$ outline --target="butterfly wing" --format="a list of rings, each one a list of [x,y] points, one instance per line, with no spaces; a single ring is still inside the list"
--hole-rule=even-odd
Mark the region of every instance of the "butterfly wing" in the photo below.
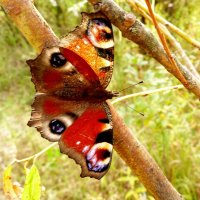
[[[75,101],[67,101],[43,94],[41,94],[36,96],[33,106],[33,110],[31,119],[28,125],[31,126],[36,127],[43,137],[51,141],[59,141],[60,150],[81,165],[82,171],[81,176],[83,177],[88,176],[100,179],[107,171],[110,165],[112,152],[113,135],[112,131],[111,118],[110,112],[108,106],[105,102],[101,103],[90,103],[83,101],[79,102]]]
[[[34,60],[26,61],[30,66],[32,75],[32,79],[38,92],[52,93],[60,96],[76,96],[75,92],[80,94],[81,97],[81,91],[88,89],[100,87],[106,88],[111,79],[113,68],[114,50],[113,31],[110,23],[104,15],[100,13],[94,13],[90,14],[82,13],[83,18],[81,24],[77,28],[62,39],[56,47],[45,48],[39,56]],[[71,93],[70,95],[66,94]]]
[[[33,110],[28,125],[36,128],[41,134],[41,136],[51,141],[59,141],[60,150],[74,159],[82,168],[81,176],[88,176],[100,179],[106,172],[110,164],[112,151],[112,130],[110,113],[107,103],[102,101],[110,97],[105,89],[110,81],[113,68],[114,49],[113,34],[111,24],[103,14],[99,13],[88,14],[83,13],[83,18],[81,24],[73,31],[63,38],[57,46],[44,49],[40,55],[36,59],[27,61],[31,69],[32,79],[37,92],[34,102],[32,106]]]
[[[100,83],[103,88],[106,88],[110,81],[112,75],[114,58],[114,47],[113,32],[112,27],[110,22],[103,14],[99,12],[100,13],[94,13],[88,14],[86,13],[82,13],[82,17],[83,17],[81,25],[79,26],[72,32],[66,37],[61,40],[61,51],[66,58],[72,63],[77,63],[74,64],[79,71],[91,82],[99,79]],[[76,61],[78,57],[82,59],[88,63],[88,65],[80,64]],[[77,55],[73,57],[72,54]]]
[[[36,89],[36,92],[41,93],[45,93],[65,98],[70,100],[77,100],[83,98],[85,91],[89,88],[91,88],[91,84],[88,80],[83,77],[85,76],[78,72],[74,65],[69,62],[64,57],[60,52],[59,47],[53,47],[49,48],[45,48],[42,52],[36,59],[32,60],[28,60],[27,62],[31,69],[32,79]]]
[[[69,127],[75,120],[77,118],[85,111],[89,104],[88,102],[81,103],[77,101],[67,101],[59,98],[55,96],[49,95],[42,93],[37,93],[35,97],[34,103],[32,105],[32,109],[31,118],[27,124],[31,127],[35,127],[41,134],[41,136],[49,140],[50,141],[54,142],[59,140],[63,131]]]
[[[93,177],[99,179],[106,173],[110,165],[112,153],[113,145],[113,132],[110,119],[110,114],[106,103],[102,103],[98,104],[90,105],[85,111],[68,129],[62,136],[59,142],[61,152],[65,153],[75,160],[82,167],[82,171],[81,176],[83,177],[88,176]]]

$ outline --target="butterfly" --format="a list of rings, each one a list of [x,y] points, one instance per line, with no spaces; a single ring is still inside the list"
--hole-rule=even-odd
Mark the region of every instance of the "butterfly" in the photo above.
[[[105,89],[110,82],[113,70],[114,54],[114,43],[112,26],[108,19],[100,12],[95,13],[82,13],[82,23],[66,36],[62,38],[57,46],[44,48],[41,53],[36,59],[26,61],[30,67],[32,76],[32,80],[35,86],[36,94],[32,109],[31,118],[27,125],[34,127],[41,133],[41,136],[52,142],[58,141],[61,152],[74,159],[82,168],[81,177],[87,176],[99,179],[108,171],[111,162],[113,146],[113,136],[112,119],[109,107],[106,100],[118,95],[116,92],[112,92]]]

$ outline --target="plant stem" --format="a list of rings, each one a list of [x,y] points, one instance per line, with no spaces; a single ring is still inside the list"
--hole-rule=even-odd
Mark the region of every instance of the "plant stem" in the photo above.
[[[32,159],[36,160],[34,159],[36,159],[44,153],[53,147],[57,145],[57,142],[55,142],[53,143],[42,150],[36,154],[33,155],[26,158],[20,159],[15,159],[12,163],[12,164],[16,162],[18,163],[28,161]]]
[[[124,96],[118,98],[112,101],[111,103],[114,104],[128,99],[131,98],[138,96],[146,96],[153,93],[156,93],[169,90],[176,89],[180,89],[184,88],[183,85],[177,85],[175,86],[171,86],[163,88],[152,90],[150,90],[142,92],[131,94]]]
[[[157,14],[154,14],[157,20],[161,23],[160,26],[160,27],[168,40],[169,40],[170,44],[177,50],[180,55],[182,60],[189,70],[195,75],[197,79],[200,79],[200,76],[195,68],[186,54],[182,48],[180,43],[175,39],[169,31],[168,29],[168,25],[166,28],[166,23],[162,23],[165,21],[162,21],[165,20]],[[127,0],[132,7],[137,10],[140,14],[151,22],[154,23],[149,15],[148,9],[140,2],[137,0]],[[164,20],[160,20],[158,19],[162,18]],[[188,42],[190,41],[185,40]],[[172,28],[171,30],[173,31]]]
[[[192,72],[188,70],[186,66],[183,65],[173,56],[177,66],[181,73],[178,73],[174,66],[170,61],[163,47],[157,39],[153,35],[150,30],[149,30],[138,20],[137,20],[135,15],[126,12],[121,8],[112,0],[87,0],[94,5],[95,9],[102,11],[115,26],[119,28],[123,36],[136,43],[137,44],[166,68],[167,71],[175,76],[188,90],[192,92],[200,99],[200,80]],[[185,82],[186,79],[186,84]]]
[[[200,49],[200,42],[194,39],[183,31],[177,27],[176,26],[165,19],[157,14],[155,14],[156,19],[161,23],[166,26],[170,29],[175,33],[181,37],[194,46]],[[148,10],[146,6],[138,0],[127,0],[133,7],[135,3],[139,8],[140,8],[146,12],[148,12]]]

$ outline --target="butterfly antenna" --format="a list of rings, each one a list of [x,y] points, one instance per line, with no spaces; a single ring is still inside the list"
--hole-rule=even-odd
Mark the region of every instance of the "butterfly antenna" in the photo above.
[[[144,83],[144,81],[141,81],[137,83],[129,86],[125,88],[120,91],[119,92],[119,93],[130,88],[139,84]]]
[[[125,105],[139,114],[144,117],[144,114],[131,107],[127,105]]]

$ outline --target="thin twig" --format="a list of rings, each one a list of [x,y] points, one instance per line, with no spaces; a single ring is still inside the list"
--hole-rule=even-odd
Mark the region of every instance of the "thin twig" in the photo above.
[[[158,21],[166,26],[175,33],[187,41],[187,42],[200,49],[200,42],[194,39],[189,35],[176,26],[165,19],[157,14],[155,14],[155,16]],[[137,0],[129,0],[127,1],[133,5],[134,3],[139,7],[144,10],[146,11],[144,12],[148,12],[148,10],[144,4]]]
[[[171,63],[174,67],[177,73],[181,78],[183,82],[183,83],[187,88],[187,81],[180,71],[171,53],[166,41],[165,37],[160,28],[154,15],[154,12],[153,11],[149,0],[145,0],[147,6],[149,10],[150,15],[153,21],[154,25],[156,29],[160,39],[163,45],[163,49],[164,48],[167,55]]]
[[[184,63],[191,72],[195,75],[197,79],[200,79],[200,76],[195,68],[186,54],[182,48],[180,43],[176,40],[168,30],[168,25],[166,28],[166,23],[162,23],[163,21],[164,19],[157,14],[154,13],[155,18],[161,23],[160,26],[160,27],[162,31],[165,35],[169,41],[171,45],[175,47],[179,53]],[[152,19],[149,15],[148,9],[141,3],[137,0],[127,0],[130,5],[140,13],[140,14],[151,22],[153,23]],[[159,20],[159,19],[163,19],[163,20]]]
[[[189,58],[186,54],[181,45],[169,31],[165,26],[161,24],[161,27],[163,32],[167,38],[173,48],[174,47],[176,50],[176,52],[174,52],[176,55],[177,51],[181,59],[187,67],[193,74],[194,76],[195,74],[196,78],[200,80],[200,76],[193,64],[191,62]]]
[[[175,86],[171,86],[163,88],[152,90],[150,90],[142,92],[131,94],[121,97],[120,97],[116,99],[111,102],[113,104],[118,103],[120,102],[128,99],[131,98],[138,96],[146,96],[153,93],[156,93],[169,90],[176,89],[180,89],[184,88],[183,85],[177,85]]]
[[[16,162],[19,163],[31,160],[32,159],[35,161],[37,158],[47,151],[53,147],[57,145],[57,142],[55,142],[45,148],[39,152],[33,155],[26,158],[20,159],[15,159],[10,163],[13,164]]]
[[[148,54],[154,58],[159,62],[165,67],[167,71],[174,75],[187,89],[195,94],[200,99],[200,79],[199,79],[175,58],[175,61],[182,75],[180,77],[180,73],[177,73],[177,70],[174,69],[174,65],[172,65],[163,47],[157,39],[153,35],[150,30],[149,30],[138,20],[134,14],[127,13],[121,8],[112,0],[87,0],[92,3],[97,10],[100,10],[108,17],[112,24],[113,24],[121,30],[123,36],[134,42],[140,46],[140,48],[144,49]],[[186,85],[184,79],[183,81],[182,74],[187,81]]]

